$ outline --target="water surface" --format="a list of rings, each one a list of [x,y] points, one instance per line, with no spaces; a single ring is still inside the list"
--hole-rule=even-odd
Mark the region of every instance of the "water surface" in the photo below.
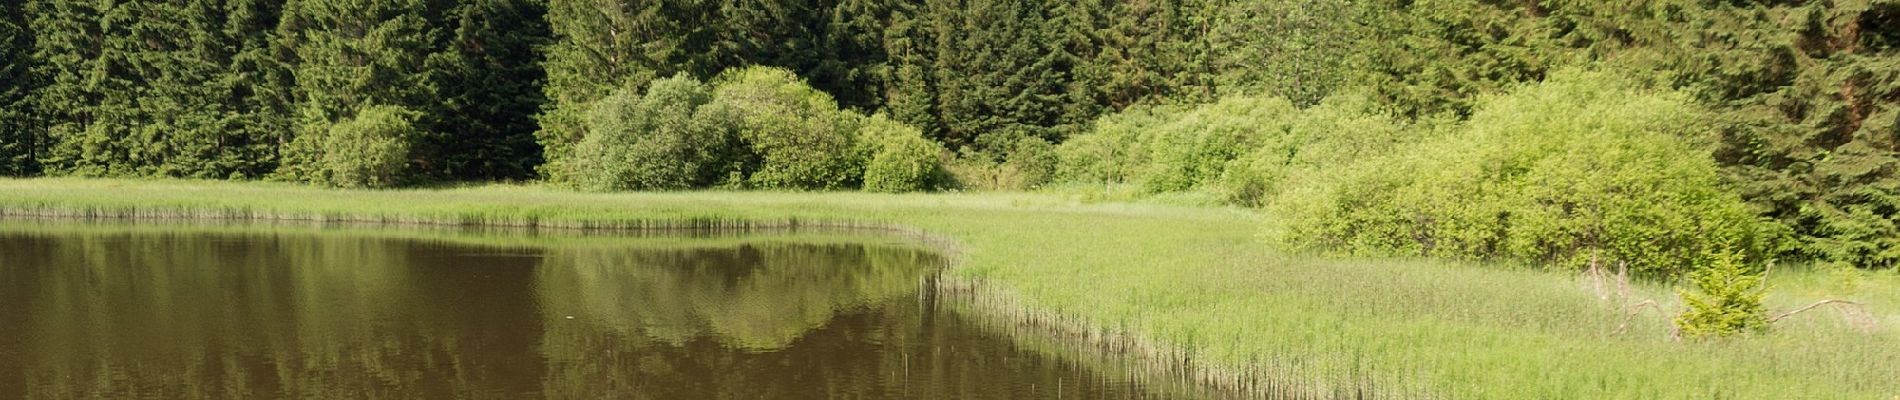
[[[776,237],[654,240],[650,238],[433,238],[305,228],[238,228],[0,224],[0,398],[410,398],[899,399],[1148,398],[1137,384],[1032,351],[949,310],[931,288],[941,259],[913,246]]]

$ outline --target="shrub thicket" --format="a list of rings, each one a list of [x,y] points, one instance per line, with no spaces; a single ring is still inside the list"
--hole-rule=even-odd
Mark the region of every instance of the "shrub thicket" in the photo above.
[[[601,191],[667,189],[681,189],[711,185],[732,169],[730,157],[734,143],[730,118],[719,113],[720,108],[707,106],[711,101],[711,91],[707,86],[689,77],[681,75],[652,82],[643,97],[630,88],[620,90],[597,102],[587,115],[586,134],[576,148],[575,167],[566,171],[567,175],[556,177],[586,189]]]
[[[1030,190],[1040,188],[1058,178],[1058,165],[1057,146],[1044,138],[1018,133],[1012,134],[999,134],[986,136],[976,145],[963,148],[951,163],[946,166],[951,184],[959,188],[973,190]]]
[[[688,189],[714,186],[771,189],[833,190],[865,188],[876,191],[895,192],[936,189],[944,181],[940,145],[924,137],[920,129],[881,116],[866,117],[837,107],[831,97],[810,87],[787,70],[755,66],[726,73],[712,86],[682,75],[623,88],[593,102],[578,127],[581,136],[573,146],[549,149],[551,163],[544,169],[552,182],[596,191]],[[646,87],[643,95],[635,87]]]
[[[779,189],[843,189],[857,187],[863,176],[864,161],[855,151],[855,134],[864,116],[839,110],[832,97],[811,87],[791,72],[783,69],[764,67],[749,67],[723,73],[715,82],[714,103],[737,118],[739,136],[757,157],[757,164],[746,180],[751,187]]]
[[[890,119],[880,113],[865,120],[858,133],[860,144],[865,148],[861,153],[867,161],[863,180],[864,190],[876,192],[900,192],[921,191],[934,189],[942,183],[945,172],[942,167],[941,158],[945,151],[941,145],[924,137],[919,129]]]
[[[1290,103],[1277,99],[1246,97],[1230,97],[1215,103],[1192,108],[1170,107],[1139,107],[1100,119],[1090,132],[1072,138],[1059,147],[1056,170],[1060,181],[1072,183],[1130,184],[1138,186],[1146,193],[1178,192],[1206,188],[1236,156],[1254,147],[1256,139],[1266,131],[1280,129],[1283,124],[1278,121],[1294,111]]]
[[[1146,193],[1202,191],[1234,204],[1260,205],[1264,197],[1277,191],[1283,182],[1312,170],[1317,173],[1373,154],[1382,154],[1413,135],[1395,119],[1372,111],[1372,103],[1359,96],[1340,96],[1303,110],[1280,98],[1237,96],[1194,108],[1166,107],[1140,107],[1102,118],[1090,132],[1070,139],[1059,148],[1058,180],[1073,183],[1131,184]]]
[[[1366,97],[1354,95],[1332,97],[1285,120],[1285,125],[1257,137],[1251,150],[1232,160],[1224,169],[1213,189],[1224,200],[1230,203],[1248,206],[1262,206],[1283,188],[1297,186],[1314,179],[1323,179],[1360,160],[1376,157],[1402,150],[1399,146],[1418,141],[1428,129],[1411,127],[1388,115],[1379,112]]]
[[[1758,223],[1738,196],[1724,187],[1709,152],[1697,143],[1704,134],[1701,112],[1678,94],[1646,92],[1622,83],[1606,73],[1558,73],[1545,83],[1522,87],[1507,95],[1485,99],[1467,124],[1405,151],[1340,170],[1337,176],[1283,191],[1272,210],[1280,216],[1275,238],[1295,246],[1337,248],[1358,252],[1477,258],[1505,258],[1574,266],[1596,263],[1625,263],[1633,271],[1654,276],[1674,276],[1710,265],[1718,249],[1760,250]]]
[[[420,134],[413,126],[414,113],[400,106],[366,106],[353,117],[329,126],[323,141],[321,160],[323,182],[334,186],[356,188],[377,188],[395,186],[400,180],[408,167],[412,141]]]

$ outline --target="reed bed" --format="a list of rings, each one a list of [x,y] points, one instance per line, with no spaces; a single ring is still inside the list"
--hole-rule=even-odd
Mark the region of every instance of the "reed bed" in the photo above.
[[[1770,309],[1788,310],[1825,298],[1851,299],[1866,305],[1855,310],[1822,310],[1788,318],[1767,334],[1717,341],[1672,341],[1669,319],[1681,306],[1669,284],[1618,282],[1528,267],[1419,260],[1321,258],[1275,251],[1257,237],[1263,216],[1243,209],[1121,203],[1086,203],[1068,195],[1024,193],[961,193],[890,195],[851,193],[724,192],[585,194],[534,186],[506,185],[387,191],[327,190],[271,183],[36,179],[0,181],[0,215],[106,219],[196,219],[631,230],[809,228],[864,230],[911,239],[944,250],[954,262],[943,285],[991,325],[1024,338],[1059,343],[1126,374],[1180,382],[1195,391],[1244,398],[1594,398],[1707,399],[1895,398],[1900,392],[1899,278],[1891,273],[1779,267],[1771,276]]]

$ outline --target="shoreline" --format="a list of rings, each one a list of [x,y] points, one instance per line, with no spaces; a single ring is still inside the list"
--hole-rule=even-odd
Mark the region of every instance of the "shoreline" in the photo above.
[[[1106,363],[1095,368],[1112,366],[1160,390],[1185,391],[1204,398],[1257,398],[1290,399],[1328,398],[1302,385],[1248,379],[1263,375],[1212,365],[1192,352],[1123,331],[1092,326],[1082,320],[1031,308],[1006,289],[977,280],[954,276],[951,272],[966,265],[964,245],[953,238],[897,223],[819,220],[695,220],[577,221],[572,223],[504,222],[426,218],[401,218],[324,214],[299,214],[212,207],[177,210],[29,207],[0,204],[0,220],[41,220],[65,223],[93,223],[102,221],[152,223],[217,221],[235,226],[312,224],[323,226],[342,224],[373,230],[412,227],[443,228],[494,228],[555,231],[582,236],[618,233],[663,236],[684,232],[695,232],[746,235],[765,233],[830,233],[867,234],[915,243],[945,258],[945,266],[931,289],[944,298],[952,299],[975,313],[972,317],[987,324],[1002,324],[1011,341],[1057,342],[1065,356]],[[1355,398],[1375,398],[1362,389]]]
[[[1900,328],[1896,321],[1864,329],[1843,316],[1811,313],[1779,324],[1773,332],[1725,341],[1675,342],[1667,339],[1672,317],[1665,312],[1630,313],[1620,308],[1649,299],[1665,310],[1682,306],[1667,283],[1635,282],[1611,299],[1578,274],[1502,263],[1307,255],[1278,252],[1259,237],[1269,215],[1255,210],[1137,203],[1091,203],[1059,193],[984,192],[891,195],[844,192],[676,192],[580,193],[545,187],[503,184],[452,188],[366,191],[325,189],[266,182],[244,182],[41,178],[0,180],[0,215],[188,221],[276,222],[286,224],[520,228],[641,233],[709,228],[853,231],[932,249],[947,259],[942,292],[967,312],[1044,350],[1102,365],[1126,365],[1127,373],[1215,397],[1364,398],[1886,398],[1900,392]],[[1767,304],[1771,310],[1793,309],[1826,297],[1869,303],[1869,319],[1900,321],[1900,274],[1861,274],[1844,283],[1838,272],[1779,268]]]

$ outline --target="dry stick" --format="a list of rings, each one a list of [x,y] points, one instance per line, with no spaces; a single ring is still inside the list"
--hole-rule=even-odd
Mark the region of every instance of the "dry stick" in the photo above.
[[[1835,299],[1824,300],[1790,311],[1774,316],[1767,321],[1771,324],[1796,314],[1808,311],[1824,305],[1833,304],[1845,304],[1857,307],[1864,307],[1865,305],[1861,303],[1851,301]]]
[[[1626,332],[1634,317],[1641,313],[1645,308],[1655,309],[1660,312],[1660,306],[1652,300],[1646,300],[1630,308],[1622,322],[1612,331],[1611,336],[1618,336]]]

